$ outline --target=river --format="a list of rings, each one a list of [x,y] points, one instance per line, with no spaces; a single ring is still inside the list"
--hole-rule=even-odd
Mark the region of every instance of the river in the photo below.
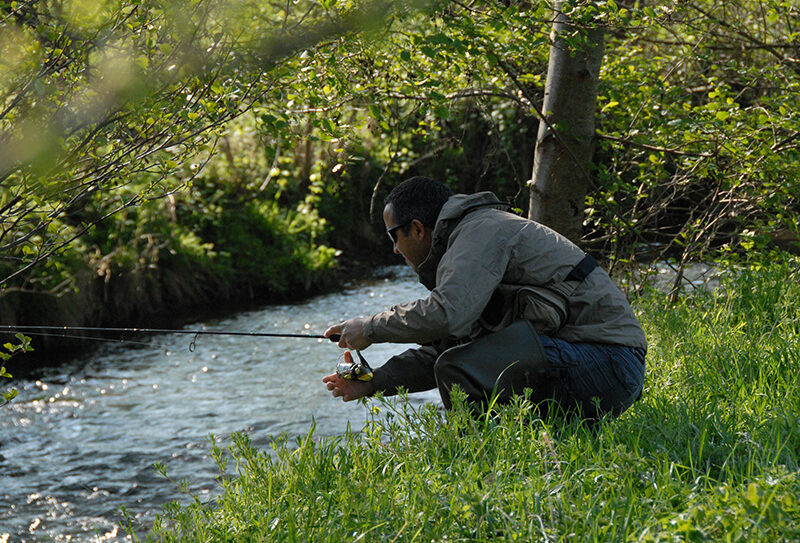
[[[154,463],[165,463],[170,478],[189,481],[193,493],[210,500],[216,492],[216,468],[209,454],[209,435],[225,438],[234,432],[247,431],[256,446],[267,449],[272,437],[305,435],[315,421],[317,435],[343,434],[348,424],[359,430],[368,416],[366,407],[333,399],[320,380],[333,371],[343,352],[327,340],[280,339],[232,336],[198,336],[191,351],[192,335],[162,335],[139,339],[140,343],[107,343],[90,354],[13,382],[20,396],[0,411],[0,543],[44,541],[108,542],[128,540],[120,510],[123,505],[136,519],[138,536],[143,536],[164,502],[183,498],[176,485],[154,472]],[[348,286],[339,293],[321,296],[298,304],[272,306],[186,327],[244,331],[321,334],[329,325],[350,317],[375,313],[394,304],[426,295],[409,269],[391,267],[382,278]],[[408,347],[399,345],[373,345],[363,354],[375,366]],[[435,391],[414,395],[413,402],[438,401]]]

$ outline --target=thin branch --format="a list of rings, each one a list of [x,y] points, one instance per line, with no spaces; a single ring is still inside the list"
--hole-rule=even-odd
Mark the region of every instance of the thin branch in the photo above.
[[[669,148],[656,146],[638,142],[636,142],[628,138],[624,138],[601,133],[597,132],[596,135],[598,138],[629,146],[657,152],[662,152],[673,155],[694,157],[713,158],[717,154],[705,152],[697,152],[683,151],[678,148]]]
[[[790,42],[782,43],[778,41],[773,43],[762,43],[730,45],[719,45],[706,43],[702,44],[704,49],[719,51],[740,51],[745,50],[747,51],[773,49],[779,50],[784,49],[791,51],[797,49],[798,45]],[[638,37],[636,41],[658,45],[672,46],[677,47],[691,47],[695,44],[691,42],[680,40],[668,40],[654,39],[643,37]]]

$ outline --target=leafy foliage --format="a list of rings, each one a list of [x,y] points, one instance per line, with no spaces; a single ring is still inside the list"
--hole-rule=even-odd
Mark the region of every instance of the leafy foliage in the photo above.
[[[4,73],[8,74],[0,88],[0,164],[2,227],[0,239],[6,281],[22,276],[109,217],[154,198],[162,198],[189,184],[201,167],[187,171],[182,167],[200,154],[207,157],[222,126],[253,107],[257,100],[281,97],[292,73],[284,58],[298,49],[352,28],[373,12],[343,4],[341,14],[328,2],[305,2],[303,6],[244,2],[206,1],[166,1],[84,3],[77,0],[69,2],[16,2],[0,4],[0,27],[8,52]]]
[[[792,55],[798,44],[797,7],[784,2],[759,3],[742,1],[717,4],[702,2],[661,3],[658,7],[619,12],[625,26],[614,37],[613,48],[608,52],[604,69],[598,177],[602,190],[591,198],[588,224],[608,237],[598,237],[596,246],[612,248],[619,258],[632,258],[639,249],[654,255],[674,255],[683,260],[722,253],[739,253],[797,236],[798,191],[790,173],[800,166],[797,142],[800,131],[800,118],[785,105],[796,99],[800,84],[797,60]]]
[[[243,2],[111,2],[88,4],[77,2],[16,2],[0,4],[0,31],[8,52],[0,98],[0,219],[0,276],[4,277],[1,297],[10,320],[41,320],[40,303],[24,299],[24,295],[41,293],[71,302],[80,290],[83,309],[63,318],[84,323],[95,311],[124,318],[145,311],[149,301],[158,309],[175,292],[195,291],[190,303],[219,284],[197,286],[232,269],[212,243],[196,235],[197,224],[178,224],[175,215],[175,195],[193,184],[204,165],[213,159],[225,125],[258,103],[282,99],[282,79],[292,72],[285,59],[297,48],[346,31],[372,12],[343,7],[341,16],[316,1],[302,6]],[[255,205],[251,219],[265,220],[288,241],[275,251],[292,254],[287,261],[269,257],[273,265],[260,271],[255,280],[300,261],[310,271],[330,267],[332,252],[317,248],[315,240],[324,225],[310,208],[293,215],[292,207],[308,200],[303,193],[281,201],[281,209]],[[248,237],[235,240],[236,260],[247,263]],[[221,191],[240,194],[249,188],[235,177]],[[197,268],[200,274],[189,274],[188,288],[178,284],[180,275]],[[218,226],[237,212],[234,206],[218,217]],[[98,288],[104,305],[92,308]],[[261,290],[281,282],[275,274]],[[336,22],[319,33],[323,20]],[[139,305],[120,312],[113,306]],[[308,276],[302,272],[295,277],[307,284]],[[143,291],[156,297],[135,295]]]
[[[383,238],[377,228],[381,195],[400,179],[415,174],[432,174],[463,193],[491,189],[524,210],[545,78],[553,6],[544,1],[414,2],[410,3],[334,1],[264,2],[213,0],[117,0],[94,3],[0,2],[0,32],[3,36],[0,87],[0,276],[7,278],[1,296],[19,308],[21,291],[65,299],[76,292],[120,292],[121,301],[144,285],[166,285],[154,304],[182,291],[192,300],[214,291],[229,296],[243,285],[269,291],[291,288],[277,273],[300,262],[309,273],[333,266],[336,249],[373,254]],[[646,6],[584,1],[563,3],[576,24],[605,25],[606,44],[593,175],[596,182],[587,199],[584,245],[620,264],[638,259],[736,257],[747,252],[797,244],[798,189],[790,174],[798,169],[800,121],[792,106],[798,95],[796,7],[789,2],[741,0],[720,5],[704,0]],[[190,284],[179,285],[181,273],[189,271]],[[580,47],[579,32],[567,44]]]
[[[32,351],[33,349],[30,345],[30,338],[18,332],[15,336],[18,343],[15,344],[10,342],[5,343],[0,351],[0,360],[5,364],[15,353]],[[0,393],[3,399],[1,407],[15,398],[18,393],[16,389],[12,388],[9,391]],[[6,369],[5,365],[0,365],[0,378],[4,378],[11,379],[13,376]]]
[[[585,231],[585,245],[622,263],[639,258],[675,257],[681,261],[725,255],[732,257],[776,243],[789,247],[797,237],[798,190],[788,174],[797,169],[799,123],[788,104],[796,100],[798,91],[796,7],[784,2],[758,3],[742,0],[721,6],[705,1],[667,3],[655,8],[591,2],[565,4],[576,24],[605,24],[607,38],[594,173],[597,183],[589,195]],[[550,9],[545,2],[487,2],[451,3],[423,13],[400,9],[368,36],[356,35],[326,43],[298,59],[299,76],[289,97],[296,110],[270,113],[265,118],[292,126],[310,118],[310,134],[338,146],[344,175],[351,164],[369,154],[384,167],[374,186],[414,173],[429,173],[468,193],[488,187],[526,207],[520,196],[528,178],[546,68]],[[577,33],[569,46],[580,47]]]
[[[56,3],[14,2],[2,10],[2,32],[12,35],[11,48],[17,47],[18,63],[0,90],[6,107],[1,116],[3,133],[2,165],[3,255],[12,268],[6,272],[10,280],[63,247],[109,215],[138,204],[171,188],[158,186],[178,165],[177,161],[208,143],[210,129],[239,114],[238,102],[249,91],[247,81],[224,89],[219,81],[224,74],[194,69],[197,65],[208,66],[216,56],[227,54],[228,48],[213,41],[214,6],[200,3],[178,15],[178,5],[155,2]],[[115,197],[115,190],[135,182],[137,186],[127,199]],[[89,202],[101,203],[93,216],[81,213]],[[194,29],[191,44],[182,24]],[[211,53],[196,54],[196,48],[205,44]]]

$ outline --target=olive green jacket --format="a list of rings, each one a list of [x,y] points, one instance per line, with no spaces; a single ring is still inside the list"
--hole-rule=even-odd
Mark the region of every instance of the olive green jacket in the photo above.
[[[443,348],[501,329],[519,319],[530,319],[539,333],[574,343],[602,343],[647,348],[645,336],[626,298],[605,271],[596,266],[582,281],[566,281],[567,276],[586,255],[580,248],[548,227],[512,214],[490,191],[471,195],[455,194],[443,206],[434,229],[430,253],[417,270],[421,283],[431,291],[429,297],[397,305],[370,318],[365,325],[365,336],[372,342],[432,344],[394,357],[375,372],[375,388],[391,395],[400,384],[411,391],[434,388],[433,363]]]

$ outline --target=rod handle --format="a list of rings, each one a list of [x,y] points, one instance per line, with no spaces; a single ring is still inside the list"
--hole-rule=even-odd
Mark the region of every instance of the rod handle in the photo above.
[[[340,341],[341,337],[341,335],[339,334],[333,334],[329,337],[329,341],[338,343]]]

